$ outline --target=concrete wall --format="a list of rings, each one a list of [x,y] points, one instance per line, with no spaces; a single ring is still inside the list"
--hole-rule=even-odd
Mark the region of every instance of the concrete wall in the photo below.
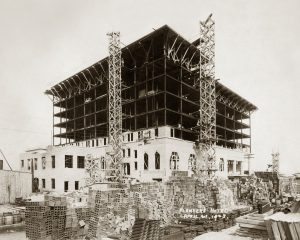
[[[6,161],[0,152],[0,170],[12,170],[10,169],[9,165],[13,168],[14,170],[12,163],[9,162],[9,163],[10,164],[8,165]]]
[[[75,190],[75,181],[79,181],[79,189],[85,185],[85,168],[78,168],[77,163],[77,156],[81,156],[86,157],[89,153],[95,157],[100,157],[105,155],[105,148],[90,148],[74,146],[54,147],[49,146],[46,150],[42,151],[28,151],[24,153],[20,154],[20,166],[22,171],[32,172],[31,161],[33,161],[33,172],[34,178],[39,178],[39,190],[55,191],[60,193],[64,193],[64,186],[65,182],[68,182],[68,187],[69,191]],[[65,155],[73,155],[73,168],[65,168]],[[52,167],[52,156],[55,156],[55,168]],[[51,179],[55,179],[55,188],[52,188]],[[22,168],[21,164],[22,159],[26,163]],[[42,182],[45,178],[45,186],[44,188]],[[42,162],[45,157],[45,164],[43,167],[43,162]],[[35,162],[38,164],[35,167]]]
[[[125,147],[124,145],[125,153],[124,162],[129,163],[131,176],[137,178],[141,181],[149,181],[155,179],[160,179],[165,180],[170,176],[172,171],[170,167],[170,159],[173,152],[177,153],[179,157],[178,166],[178,170],[191,172],[189,166],[189,161],[190,155],[196,155],[192,142],[176,138],[170,136],[170,127],[167,126],[159,128],[158,136],[154,138],[154,129],[150,130],[152,137],[147,141],[138,141],[128,142],[125,136]],[[244,152],[239,149],[230,149],[217,146],[216,149],[216,163],[218,171],[217,175],[226,179],[230,175],[243,175],[243,171],[247,169],[247,165],[244,160]],[[161,164],[160,170],[155,169],[155,155],[156,151],[160,154]],[[148,153],[149,163],[148,170],[144,170],[144,153]],[[231,172],[228,172],[228,161],[232,161],[233,165]],[[219,167],[222,158],[224,162],[224,166],[222,172]],[[134,158],[134,150],[138,150],[138,157]],[[237,171],[237,164],[241,164],[240,171]],[[136,171],[134,167],[137,161],[138,168]],[[128,155],[128,149],[129,147],[131,152],[130,157]]]
[[[26,198],[31,194],[32,190],[32,177],[30,173],[14,171],[4,170],[0,170],[0,204],[10,203],[14,203],[15,202],[15,198],[17,198],[21,197]]]
[[[123,134],[123,145],[124,155],[123,161],[127,168],[131,168],[129,177],[135,178],[143,182],[155,180],[167,180],[174,170],[174,166],[170,164],[170,160],[173,153],[178,154],[178,160],[176,170],[185,171],[192,173],[189,167],[189,159],[191,154],[197,156],[193,146],[193,142],[171,137],[171,126],[159,127],[157,136],[155,136],[155,130],[153,129],[132,133],[128,132]],[[86,157],[89,153],[94,157],[104,157],[108,146],[104,145],[103,139],[98,139],[98,146],[94,143],[88,143],[89,147],[85,147],[87,144],[80,144],[60,146],[51,146],[46,149],[37,149],[20,154],[20,170],[31,172],[31,161],[33,161],[34,177],[39,179],[39,189],[56,191],[61,193],[64,192],[64,182],[68,182],[68,190],[71,191],[75,190],[75,181],[79,181],[79,188],[85,186],[85,169],[78,168],[77,163],[77,157],[82,156]],[[217,167],[219,170],[219,162],[221,158],[225,161],[223,171],[218,171],[218,175],[225,178],[228,176],[227,165],[228,160],[232,160],[235,166],[237,162],[243,163],[244,157],[244,152],[237,149],[229,149],[220,147],[216,147],[216,153]],[[65,155],[73,155],[73,168],[65,168]],[[155,169],[155,155],[157,152],[160,156],[160,169]],[[148,168],[144,169],[144,156],[145,152],[148,156]],[[52,167],[52,156],[55,156],[55,168]],[[55,179],[55,189],[51,185],[51,179]],[[46,163],[44,167],[42,165],[42,158],[45,158]],[[229,174],[239,175],[240,173],[233,171]],[[45,179],[45,188],[42,184],[42,179]],[[126,168],[123,173],[127,173]],[[23,159],[24,165],[21,165]],[[35,162],[38,165],[35,167]]]

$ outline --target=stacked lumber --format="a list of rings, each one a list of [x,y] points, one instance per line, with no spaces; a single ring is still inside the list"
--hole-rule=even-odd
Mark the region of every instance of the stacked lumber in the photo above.
[[[239,228],[236,232],[237,235],[245,237],[260,238],[266,238],[267,240],[268,235],[266,223],[265,224],[264,218],[268,216],[274,212],[270,211],[264,214],[252,213],[236,218],[236,222],[239,226]]]
[[[288,240],[290,239],[295,240],[299,240],[300,238],[300,213],[291,213],[285,214],[281,212],[278,212],[266,218],[265,219],[266,224],[270,240]]]

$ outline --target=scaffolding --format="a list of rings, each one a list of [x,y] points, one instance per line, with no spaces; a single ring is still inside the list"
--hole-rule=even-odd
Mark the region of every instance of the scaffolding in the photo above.
[[[122,63],[120,41],[120,32],[112,32],[108,34],[109,38],[109,57],[108,61],[109,69],[109,85],[108,89],[109,117],[109,127],[108,131],[109,139],[109,143],[112,147],[112,151],[110,155],[111,159],[111,163],[112,175],[114,181],[120,181],[122,172],[121,168],[122,166],[122,111],[121,92],[122,88],[121,79],[121,67]]]
[[[272,166],[273,172],[279,173],[279,152],[274,152],[270,155],[272,155]]]
[[[106,150],[107,169],[114,169],[107,163],[114,160],[114,166],[121,167],[120,144],[123,130],[123,136],[126,142],[127,137],[137,131],[142,131],[170,125],[173,137],[193,142],[197,141],[199,154],[200,144],[208,156],[202,158],[209,159],[214,156],[213,148],[214,144],[226,148],[234,149],[240,147],[247,149],[251,144],[251,130],[249,135],[250,125],[250,114],[258,108],[222,84],[214,79],[214,41],[213,22],[211,17],[206,21],[201,23],[201,44],[199,38],[194,42],[190,42],[166,25],[124,47],[120,51],[118,47],[119,41],[119,34],[110,35],[111,42],[110,47],[112,54],[57,84],[46,91],[53,101],[53,137],[54,145],[69,145],[91,147],[102,147],[107,148],[109,142],[115,147]],[[118,176],[107,171],[109,176]],[[201,108],[199,102],[201,92]],[[118,124],[118,129],[112,126]],[[122,92],[122,101],[119,97]],[[200,44],[202,50],[198,51]],[[201,70],[199,62],[201,58]],[[116,101],[112,99],[120,99]],[[114,153],[118,153],[119,157]]]
[[[196,149],[198,150],[198,156],[197,171],[204,172],[211,176],[215,174],[213,173],[217,170],[215,165],[215,151],[214,147],[216,140],[216,91],[215,68],[215,34],[214,29],[215,23],[211,14],[204,23],[200,21],[200,31],[199,48],[200,52],[199,71],[199,77],[196,81],[195,85],[199,87],[200,95],[200,99],[199,120],[196,127],[199,129],[199,142]]]

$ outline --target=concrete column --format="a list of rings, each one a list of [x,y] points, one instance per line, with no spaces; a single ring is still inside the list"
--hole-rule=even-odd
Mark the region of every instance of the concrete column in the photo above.
[[[236,165],[237,161],[235,160],[233,160],[233,175],[237,174],[236,173]]]
[[[250,176],[251,173],[251,161],[250,156],[247,160],[248,162],[248,170]]]
[[[241,174],[244,174],[244,161],[241,161]]]

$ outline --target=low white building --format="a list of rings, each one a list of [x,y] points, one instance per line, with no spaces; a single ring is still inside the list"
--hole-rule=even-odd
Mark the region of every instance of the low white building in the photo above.
[[[173,131],[172,127],[164,126],[143,131],[123,133],[123,167],[124,175],[143,181],[163,181],[169,177],[174,170],[187,171],[191,174],[191,165],[196,154],[193,146],[194,142],[184,140],[173,137]],[[90,140],[83,142],[57,146],[50,146],[45,149],[35,149],[24,152],[20,156],[20,170],[33,172],[34,177],[37,181],[39,189],[59,192],[63,192],[77,190],[85,185],[85,179],[87,176],[85,170],[85,157],[88,155],[105,159],[105,155],[107,151],[108,138],[99,138]],[[221,177],[225,178],[230,175],[243,175],[247,166],[244,162],[245,149],[231,149],[216,146],[216,161],[218,170],[217,174]]]

